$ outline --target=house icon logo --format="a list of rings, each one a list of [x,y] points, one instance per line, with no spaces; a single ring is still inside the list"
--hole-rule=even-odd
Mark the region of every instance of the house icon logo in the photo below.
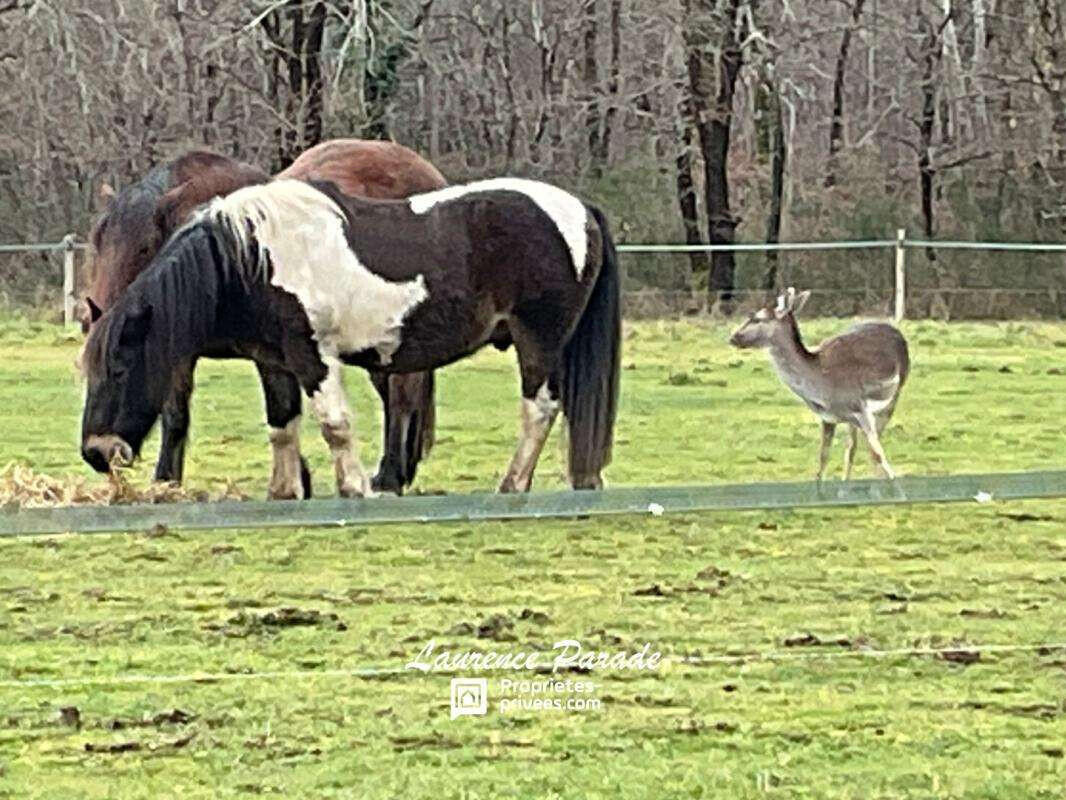
[[[450,697],[451,718],[454,719],[460,716],[475,715],[485,715],[487,711],[487,678],[453,678],[451,682]]]

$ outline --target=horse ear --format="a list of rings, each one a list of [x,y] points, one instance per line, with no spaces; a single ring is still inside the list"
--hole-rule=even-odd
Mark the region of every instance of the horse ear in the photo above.
[[[102,311],[96,303],[90,297],[86,296],[85,301],[89,314],[89,319],[90,323],[95,323],[102,315]]]
[[[177,213],[182,203],[184,193],[189,184],[188,180],[171,189],[162,196],[158,202],[155,214],[156,225],[164,241],[168,239],[170,235],[177,227],[180,221],[177,217]]]
[[[109,183],[105,182],[100,185],[98,192],[98,200],[101,208],[104,209],[108,208],[116,195],[115,190]]]
[[[140,309],[130,314],[124,322],[120,337],[120,344],[133,344],[142,342],[147,338],[152,316],[152,305],[146,305]]]

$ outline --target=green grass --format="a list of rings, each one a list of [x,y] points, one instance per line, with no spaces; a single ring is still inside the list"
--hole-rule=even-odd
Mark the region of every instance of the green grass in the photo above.
[[[970,665],[932,655],[854,656],[858,650],[1033,644],[1066,640],[1066,501],[1033,503],[455,525],[25,539],[0,544],[0,680],[298,670],[300,678],[0,688],[0,796],[13,798],[304,797],[490,798],[805,797],[1061,797],[1066,776],[1066,652],[983,652]],[[725,347],[726,327],[707,322],[637,324],[627,329],[622,407],[611,485],[745,481],[810,478],[817,458],[817,423],[778,383],[763,354],[740,354]],[[1062,465],[1066,327],[1046,324],[945,325],[925,322],[906,325],[915,369],[884,442],[895,467],[905,474],[1037,469]],[[448,718],[449,676],[409,672],[379,680],[337,676],[327,670],[403,666],[429,639],[458,650],[543,650],[564,637],[612,651],[652,646],[671,656],[784,652],[789,658],[669,666],[655,673],[573,675],[597,684],[602,711]],[[82,388],[71,370],[79,342],[45,325],[0,322],[0,463],[17,460],[49,474],[86,474],[76,451]],[[439,446],[422,470],[417,489],[459,492],[491,490],[511,453],[518,411],[513,356],[492,351],[440,373]],[[209,490],[231,479],[256,498],[264,495],[269,459],[257,386],[249,364],[203,363],[198,374],[188,481]],[[370,465],[377,456],[377,411],[366,380],[353,369],[347,378]],[[304,441],[320,494],[331,493],[325,448],[308,420]],[[538,473],[537,488],[563,486],[558,446],[550,444]],[[305,612],[305,626],[264,626],[261,616],[283,607]],[[811,341],[842,328],[838,320],[809,323]],[[78,708],[80,728],[60,717],[64,707]],[[139,749],[107,753],[116,743]]]

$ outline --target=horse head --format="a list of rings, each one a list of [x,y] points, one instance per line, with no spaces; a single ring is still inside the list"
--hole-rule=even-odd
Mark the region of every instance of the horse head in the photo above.
[[[132,462],[160,412],[169,388],[170,370],[151,369],[148,359],[148,341],[152,326],[152,307],[135,298],[124,297],[91,328],[81,361],[86,380],[87,390],[82,423],[82,457],[98,472],[108,472],[116,459],[124,465]]]
[[[225,195],[241,187],[266,181],[268,176],[259,169],[224,156],[204,151],[191,151],[168,164],[155,168],[139,181],[118,194],[105,183],[101,188],[99,197],[104,210],[91,233],[92,254],[90,290],[79,313],[83,330],[86,334],[96,320],[90,303],[100,310],[107,310],[140,273],[144,271],[171,234],[186,221],[194,209],[213,198]]]
[[[92,277],[90,287],[80,314],[83,331],[87,333],[99,317],[100,311],[111,307],[124,290],[149,264],[170,232],[162,226],[161,201],[170,193],[162,194],[156,169],[141,181],[118,193],[105,184],[99,194],[105,208],[89,236],[92,247],[89,273]]]

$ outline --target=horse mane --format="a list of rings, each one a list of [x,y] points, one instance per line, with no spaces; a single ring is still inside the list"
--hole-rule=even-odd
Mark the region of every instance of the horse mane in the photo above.
[[[165,197],[170,198],[171,216],[179,221],[195,208],[215,196],[227,193],[241,187],[268,181],[269,175],[253,165],[207,150],[191,150],[153,168],[140,179],[126,187],[115,196],[93,226],[89,241],[96,245],[105,226],[114,222],[125,225],[128,216],[144,217],[144,206],[156,207]]]
[[[346,246],[342,231],[348,218],[338,201],[326,193],[337,189],[324,186],[318,188],[302,181],[280,180],[248,187],[211,201],[178,229],[146,268],[95,325],[86,342],[82,362],[87,375],[106,374],[126,322],[150,306],[152,315],[146,348],[150,363],[150,375],[167,376],[180,359],[194,355],[209,341],[217,325],[220,306],[229,306],[228,294],[252,283],[270,280],[272,251],[285,251],[295,229],[326,231],[329,220],[340,222],[340,243]]]
[[[86,341],[80,361],[85,376],[108,375],[113,365],[122,331],[129,320],[148,309],[152,315],[145,349],[149,360],[148,378],[152,380],[166,378],[180,359],[195,355],[211,340],[217,326],[219,306],[225,303],[227,290],[235,271],[232,243],[227,241],[227,232],[205,221],[187,225],[172,237],[142,273],[138,276],[92,328]]]
[[[249,280],[267,281],[270,274],[270,253],[281,248],[296,228],[320,229],[329,219],[339,219],[343,227],[347,225],[347,216],[340,202],[341,194],[336,188],[326,184],[313,185],[300,180],[276,179],[268,183],[246,187],[223,197],[215,198],[195,215],[186,227],[208,222],[225,231],[233,251],[234,261]]]
[[[98,247],[103,230],[110,224],[126,225],[143,215],[143,207],[148,204],[154,206],[163,195],[172,185],[172,163],[160,165],[152,169],[139,180],[118,192],[110,201],[107,208],[98,218],[91,231],[89,238],[94,247]]]

